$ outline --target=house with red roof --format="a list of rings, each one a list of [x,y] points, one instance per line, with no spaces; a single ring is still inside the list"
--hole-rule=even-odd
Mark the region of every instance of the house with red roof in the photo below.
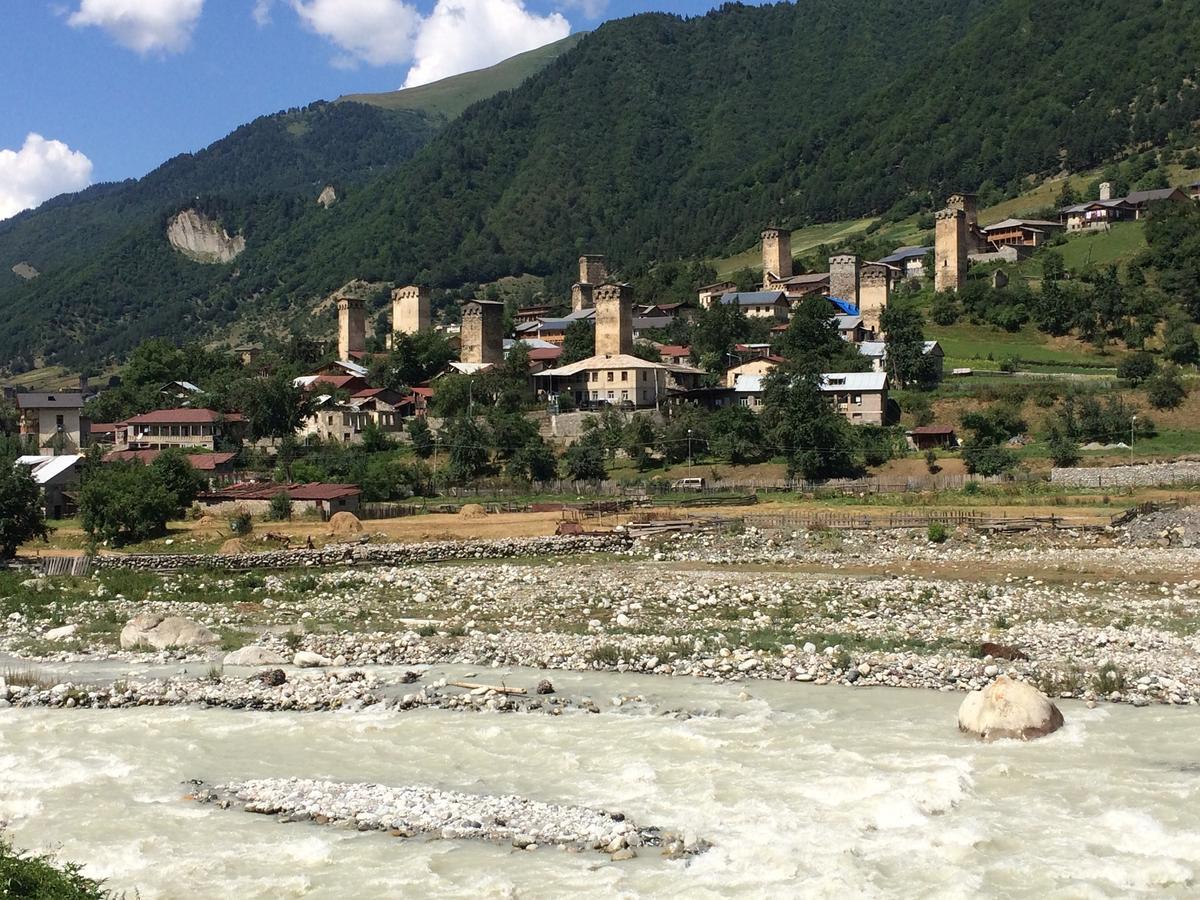
[[[244,432],[245,418],[239,413],[226,414],[207,409],[181,408],[154,410],[115,424],[114,449],[119,451],[128,450],[161,450],[173,447],[184,449],[202,448],[214,452],[220,439],[240,440]]]

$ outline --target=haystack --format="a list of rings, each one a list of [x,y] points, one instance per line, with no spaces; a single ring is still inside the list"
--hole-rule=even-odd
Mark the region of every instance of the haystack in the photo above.
[[[232,538],[225,541],[221,546],[218,553],[222,555],[233,555],[240,554],[245,552],[245,547],[240,538]]]
[[[459,513],[460,517],[471,519],[481,518],[486,516],[486,511],[480,504],[466,504],[460,509]]]
[[[334,514],[329,521],[329,530],[331,535],[345,535],[362,533],[363,529],[361,522],[355,514],[345,511],[341,511]]]

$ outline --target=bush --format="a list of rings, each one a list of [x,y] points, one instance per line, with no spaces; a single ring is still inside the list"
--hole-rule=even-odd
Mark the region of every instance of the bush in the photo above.
[[[944,292],[936,295],[930,309],[930,317],[935,324],[942,326],[951,326],[957,321],[961,314],[961,308],[954,294],[949,292]]]
[[[1133,385],[1138,385],[1151,376],[1157,367],[1155,359],[1149,352],[1140,351],[1127,355],[1117,367],[1117,376]]]
[[[277,494],[272,497],[270,501],[268,513],[268,519],[275,521],[287,521],[292,518],[293,510],[293,503],[289,494],[285,491]]]
[[[930,448],[924,455],[927,471],[932,475],[940,471],[941,467],[938,463],[938,456],[935,450]]]
[[[927,533],[927,538],[930,543],[939,544],[945,542],[948,537],[948,531],[945,525],[939,522],[932,522],[928,524]]]
[[[1177,370],[1172,368],[1161,371],[1148,380],[1146,384],[1148,401],[1157,409],[1170,409],[1179,406],[1186,396],[1187,390]]]
[[[34,856],[16,851],[6,842],[0,839],[0,897],[33,900],[105,900],[113,895],[102,889],[100,883],[80,875],[80,865],[69,863],[57,866],[48,856]]]
[[[238,508],[230,514],[228,518],[230,532],[236,535],[242,535],[249,534],[252,529],[252,518],[250,513],[246,509]]]

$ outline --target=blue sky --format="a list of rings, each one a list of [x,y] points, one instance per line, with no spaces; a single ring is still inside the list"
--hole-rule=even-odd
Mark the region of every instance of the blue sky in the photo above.
[[[64,190],[76,190],[89,183],[141,176],[176,153],[200,149],[256,116],[352,92],[389,90],[480,67],[572,32],[591,29],[604,20],[655,8],[689,15],[705,11],[713,3],[681,0],[654,3],[635,0],[0,0],[0,220]]]

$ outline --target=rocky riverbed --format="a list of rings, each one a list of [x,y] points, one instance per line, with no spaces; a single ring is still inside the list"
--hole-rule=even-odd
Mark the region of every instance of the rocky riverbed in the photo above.
[[[5,601],[0,649],[34,663],[108,660],[142,666],[189,663],[191,677],[125,679],[119,689],[64,681],[23,685],[11,677],[0,704],[110,706],[194,703],[268,710],[354,708],[369,706],[553,710],[571,707],[568,700],[465,692],[425,684],[398,696],[380,690],[371,668],[400,669],[439,664],[635,672],[741,681],[768,679],[863,687],[871,685],[958,691],[979,689],[1001,673],[1031,681],[1054,697],[1183,705],[1200,701],[1200,553],[1186,546],[1161,546],[1153,520],[1122,532],[1002,536],[961,534],[940,545],[912,532],[746,533],[647,540],[616,556],[514,559],[274,573],[100,573],[92,579],[34,579]],[[116,639],[129,619],[142,614],[185,617],[211,630],[213,645],[148,652],[120,648]],[[306,653],[321,670],[315,678],[301,678],[292,666],[282,666],[283,681],[273,686],[221,666],[229,651],[247,644],[275,663]]]
[[[640,848],[653,848],[666,857],[677,858],[701,852],[708,846],[704,840],[687,844],[682,837],[655,827],[640,827],[627,820],[623,813],[540,802],[512,795],[475,795],[416,786],[393,786],[293,778],[289,779],[258,779],[210,787],[200,784],[190,795],[197,801],[276,817],[283,822],[304,822],[353,828],[359,831],[387,831],[392,837],[409,838],[420,835],[449,839],[467,839],[506,843],[519,850],[533,851],[545,845],[579,852],[593,850],[609,854],[613,862],[636,858]]]

